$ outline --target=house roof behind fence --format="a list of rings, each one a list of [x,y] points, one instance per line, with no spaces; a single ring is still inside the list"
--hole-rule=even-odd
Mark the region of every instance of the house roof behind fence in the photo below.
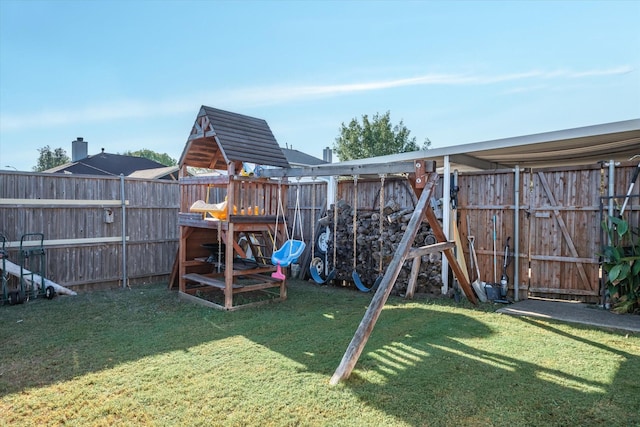
[[[307,154],[295,149],[283,148],[282,151],[288,161],[292,166],[297,165],[316,165],[327,164],[328,162],[324,160],[315,157]]]
[[[85,158],[49,169],[43,172],[50,173],[83,174],[90,175],[102,175],[117,176],[121,174],[128,176],[137,171],[149,169],[154,169],[165,166],[157,162],[146,158],[133,156],[107,153],[103,152],[85,157]]]
[[[229,163],[246,162],[288,168],[289,164],[265,120],[204,106],[202,106],[191,131],[180,160],[180,166],[184,165],[205,168],[226,170]]]

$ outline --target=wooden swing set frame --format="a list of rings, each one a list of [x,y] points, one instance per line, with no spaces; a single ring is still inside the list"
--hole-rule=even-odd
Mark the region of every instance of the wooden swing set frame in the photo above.
[[[440,252],[444,254],[462,290],[470,302],[477,305],[477,300],[469,282],[458,262],[454,252],[455,243],[448,240],[429,202],[439,178],[434,161],[419,160],[414,162],[410,178],[414,190],[419,199],[396,252],[385,272],[371,301],[338,367],[330,380],[330,384],[334,385],[349,377],[359,358],[389,296],[405,261],[412,260],[413,264],[407,293],[414,293],[415,277],[419,269],[421,257],[425,255]],[[276,171],[270,171],[270,176],[311,176],[354,175],[375,172],[379,174],[410,172],[407,163],[397,164],[334,168],[304,168]],[[438,243],[417,248],[411,247],[421,223],[426,220],[429,224]]]

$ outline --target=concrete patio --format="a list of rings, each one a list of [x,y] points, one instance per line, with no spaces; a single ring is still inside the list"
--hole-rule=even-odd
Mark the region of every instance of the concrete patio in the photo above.
[[[616,314],[610,311],[597,307],[596,305],[570,301],[564,301],[541,299],[528,299],[502,307],[496,312],[512,315],[544,318],[599,327],[626,331],[640,333],[640,316],[628,314]]]

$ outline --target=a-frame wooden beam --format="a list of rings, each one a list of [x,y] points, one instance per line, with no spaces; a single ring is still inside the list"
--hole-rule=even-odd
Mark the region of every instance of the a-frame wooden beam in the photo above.
[[[385,273],[381,282],[338,367],[330,380],[330,384],[334,385],[349,377],[365,346],[385,303],[389,296],[401,269],[411,250],[415,237],[425,215],[437,239],[441,242],[446,241],[444,233],[429,203],[432,193],[439,178],[432,165],[426,175],[426,181],[418,202],[405,232],[396,252]],[[476,305],[477,301],[468,280],[462,272],[450,245],[444,252],[451,265],[453,271],[469,301]]]

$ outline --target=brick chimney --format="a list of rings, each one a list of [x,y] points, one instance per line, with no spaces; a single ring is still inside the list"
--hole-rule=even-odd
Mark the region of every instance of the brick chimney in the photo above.
[[[76,140],[72,141],[72,161],[75,162],[82,159],[86,158],[88,155],[88,142],[84,141],[83,137],[78,137]]]

